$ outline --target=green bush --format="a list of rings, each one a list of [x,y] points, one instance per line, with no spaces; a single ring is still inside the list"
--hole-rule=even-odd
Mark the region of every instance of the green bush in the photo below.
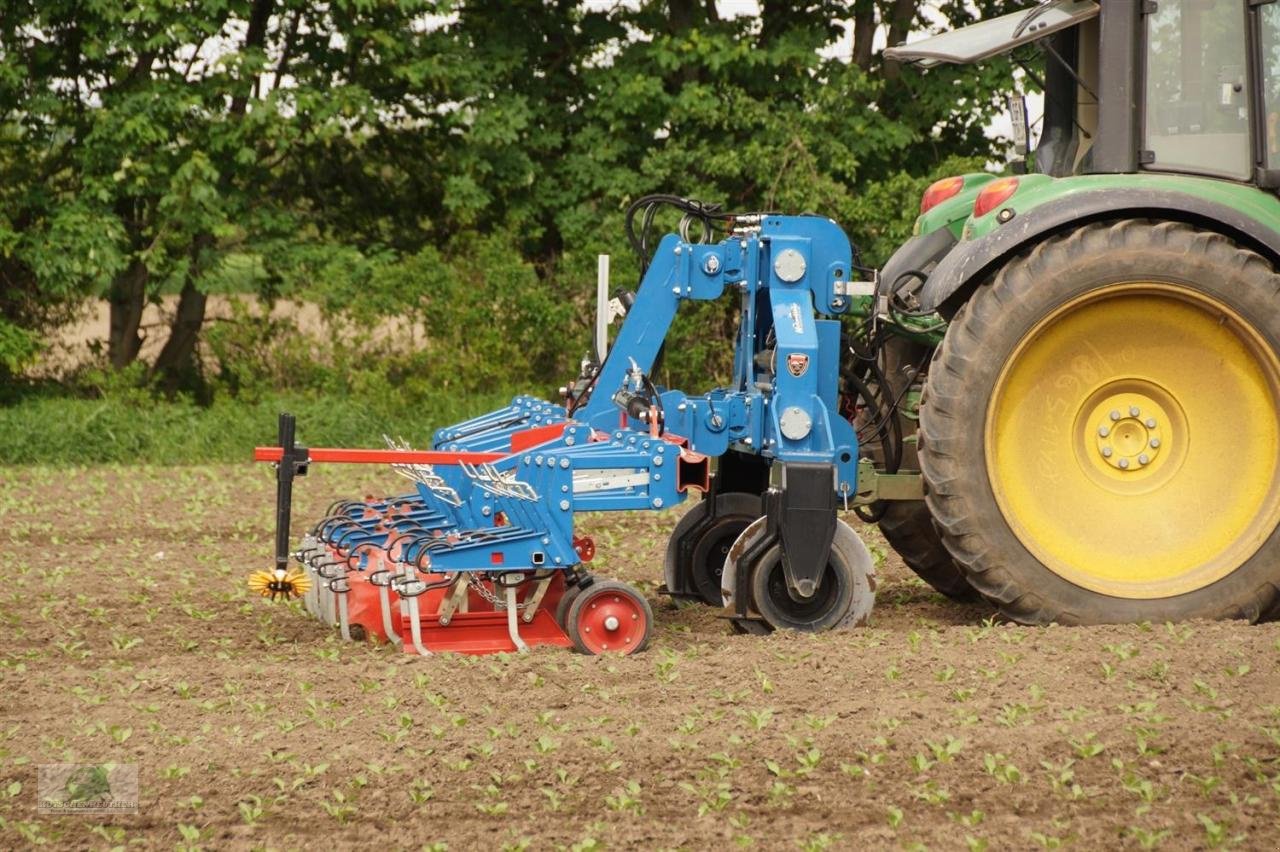
[[[0,379],[17,375],[35,359],[41,348],[38,333],[22,328],[0,317]]]

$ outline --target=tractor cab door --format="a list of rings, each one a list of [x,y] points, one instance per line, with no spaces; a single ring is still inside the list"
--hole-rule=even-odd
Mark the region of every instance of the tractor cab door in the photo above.
[[[1280,3],[1273,2],[1256,8],[1256,78],[1259,82],[1252,87],[1255,94],[1255,104],[1259,117],[1255,124],[1258,149],[1258,183],[1270,189],[1280,188]]]
[[[1145,130],[1140,162],[1144,169],[1193,173],[1236,180],[1248,180],[1253,173],[1246,29],[1246,5],[1238,0],[1159,0],[1145,16]]]

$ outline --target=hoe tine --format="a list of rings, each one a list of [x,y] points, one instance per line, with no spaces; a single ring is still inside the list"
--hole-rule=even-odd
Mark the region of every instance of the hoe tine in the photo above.
[[[519,635],[518,629],[517,606],[517,587],[514,583],[506,586],[505,591],[508,633],[513,643],[520,653],[525,653],[529,650],[526,644]]]
[[[417,578],[413,566],[406,566],[405,573],[406,578],[402,584],[400,591],[402,602],[407,600],[407,604],[412,643],[414,648],[420,656],[431,656],[430,651],[423,645],[422,638],[418,597],[422,592],[425,584]]]
[[[338,622],[343,640],[351,641],[347,593],[350,587],[345,577],[330,581],[329,588],[333,593],[337,604]]]
[[[390,554],[379,563],[379,568],[371,573],[368,578],[369,583],[378,589],[380,611],[383,629],[388,641],[392,641],[397,634],[393,626],[390,604],[390,585],[395,581],[395,577],[387,565]]]

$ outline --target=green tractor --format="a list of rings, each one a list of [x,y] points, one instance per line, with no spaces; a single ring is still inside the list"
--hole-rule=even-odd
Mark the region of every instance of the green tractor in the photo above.
[[[882,269],[871,309],[887,333],[876,367],[898,416],[894,472],[920,468],[924,500],[880,503],[876,511],[884,535],[910,566],[942,592],[957,597],[978,593],[1010,618],[1023,623],[1092,623],[1264,617],[1280,600],[1280,181],[1280,5],[1271,0],[1059,0],[886,51],[893,60],[924,66],[974,62],[1008,51],[1018,63],[1040,54],[1044,107],[1038,143],[1011,176],[965,175],[938,181],[926,191],[914,235]],[[1026,125],[1015,108],[1015,140]]]

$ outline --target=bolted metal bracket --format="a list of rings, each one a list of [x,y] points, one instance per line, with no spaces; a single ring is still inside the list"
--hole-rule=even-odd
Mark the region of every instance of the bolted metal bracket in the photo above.
[[[860,459],[858,466],[857,488],[852,501],[855,505],[864,505],[884,500],[899,501],[923,500],[925,495],[923,477],[917,472],[890,474],[879,472],[872,461],[868,459]]]
[[[838,280],[833,283],[833,294],[842,297],[865,297],[872,296],[877,292],[879,283],[879,270],[873,270],[871,280]]]

